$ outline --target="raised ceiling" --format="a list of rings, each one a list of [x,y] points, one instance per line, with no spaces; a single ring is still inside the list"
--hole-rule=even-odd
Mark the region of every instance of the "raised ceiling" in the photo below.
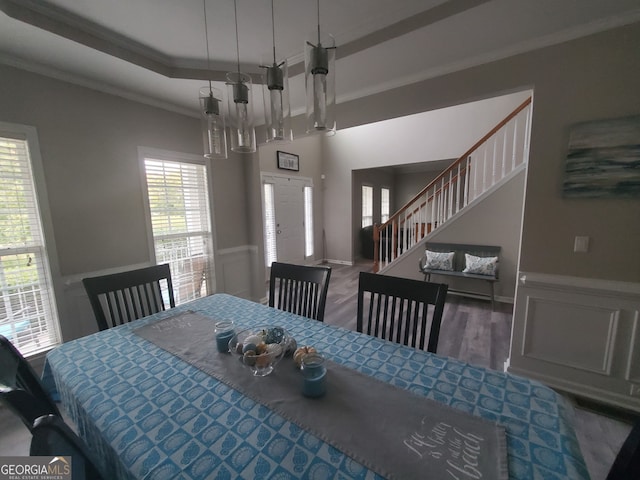
[[[198,91],[207,78],[219,83],[226,71],[235,70],[236,51],[233,0],[206,0],[207,17],[211,62],[207,64],[203,0],[0,0],[0,62],[192,115],[198,115]],[[443,74],[640,20],[640,6],[636,0],[320,0],[320,22],[323,30],[333,34],[337,43],[336,87],[338,103]],[[294,114],[301,113],[304,100],[302,57],[304,39],[317,27],[316,0],[274,0],[277,55],[289,59],[291,73],[291,101]],[[269,61],[272,55],[271,0],[237,0],[240,62],[244,71],[254,74],[254,82],[259,82],[259,65]],[[257,87],[254,93],[254,102],[260,122],[262,97]]]

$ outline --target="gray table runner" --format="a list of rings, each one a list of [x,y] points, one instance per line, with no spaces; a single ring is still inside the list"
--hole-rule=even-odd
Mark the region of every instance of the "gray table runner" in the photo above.
[[[402,480],[425,479],[506,480],[508,476],[505,429],[486,420],[417,395],[327,360],[327,395],[318,399],[305,398],[301,393],[302,376],[290,358],[284,358],[271,375],[256,378],[239,362],[237,354],[219,354],[215,347],[214,320],[191,311],[135,329],[135,333],[235,389],[323,440],[385,478]]]

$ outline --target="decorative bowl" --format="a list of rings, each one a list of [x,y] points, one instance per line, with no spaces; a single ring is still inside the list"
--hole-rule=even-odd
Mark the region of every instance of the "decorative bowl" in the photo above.
[[[240,362],[251,371],[256,376],[265,376],[270,374],[289,348],[290,344],[291,338],[284,328],[275,326],[261,326],[239,331],[233,336],[229,342],[229,349],[231,353],[238,356]]]

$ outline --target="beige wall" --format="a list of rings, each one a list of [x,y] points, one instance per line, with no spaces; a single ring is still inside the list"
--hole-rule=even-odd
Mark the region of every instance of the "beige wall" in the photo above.
[[[38,132],[61,273],[71,275],[148,262],[150,258],[142,193],[142,180],[138,160],[138,146],[202,155],[200,120],[5,66],[0,66],[0,121],[35,126]],[[247,232],[244,220],[247,206],[244,193],[235,186],[243,183],[244,167],[231,156],[229,160],[213,162],[213,196],[226,199],[224,209],[216,202],[217,238],[218,248],[248,243]]]
[[[562,198],[562,181],[570,126],[578,122],[637,114],[640,103],[640,57],[640,24],[634,24],[429,80],[381,94],[340,104],[337,112],[341,127],[364,124],[368,122],[432,109],[529,87],[534,89],[534,100],[529,171],[526,187],[521,269],[529,271],[638,282],[640,277],[640,205],[637,199],[605,199],[567,200]],[[590,235],[592,248],[588,254],[572,254],[574,235]],[[327,202],[336,202],[337,195],[326,193]],[[347,187],[341,179],[335,193]],[[339,164],[341,158],[334,158],[334,163]]]
[[[460,156],[531,95],[529,91],[520,91],[484,100],[381,122],[341,130],[333,137],[324,137],[326,178],[325,211],[333,213],[326,216],[325,225],[327,244],[327,258],[349,262],[353,260],[356,241],[353,226],[356,222],[352,217],[352,212],[343,206],[349,205],[356,193],[352,191],[351,172],[357,169],[401,165],[456,158]],[[369,111],[378,106],[373,102],[370,106]],[[406,105],[407,100],[403,97],[399,101]],[[359,211],[354,211],[353,216],[359,216]]]
[[[526,171],[523,168],[491,189],[477,201],[437,229],[429,238],[430,242],[456,243],[500,246],[499,280],[495,285],[495,295],[500,301],[513,302],[515,294],[520,238],[520,230],[524,197],[524,188]],[[418,271],[418,264],[425,252],[422,244],[418,244],[397,262],[381,273],[390,275],[422,280],[424,276]],[[485,295],[491,291],[487,282],[434,275],[431,281],[447,283],[450,289]]]

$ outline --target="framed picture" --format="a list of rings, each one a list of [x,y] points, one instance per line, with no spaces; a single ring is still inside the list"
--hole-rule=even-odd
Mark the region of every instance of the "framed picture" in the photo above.
[[[576,125],[571,128],[563,192],[565,197],[640,197],[640,147],[640,115],[628,117],[590,122]]]
[[[299,156],[297,155],[281,151],[277,151],[277,167],[280,169],[299,171]]]

